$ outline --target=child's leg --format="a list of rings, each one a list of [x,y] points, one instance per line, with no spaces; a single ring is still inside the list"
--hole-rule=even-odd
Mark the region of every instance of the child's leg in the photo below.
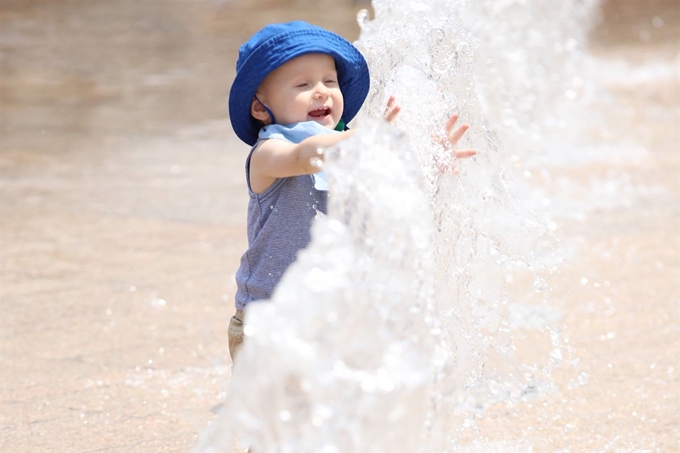
[[[233,317],[230,320],[228,328],[228,337],[229,349],[232,360],[234,363],[235,356],[237,351],[240,347],[243,341],[244,312],[238,309]]]

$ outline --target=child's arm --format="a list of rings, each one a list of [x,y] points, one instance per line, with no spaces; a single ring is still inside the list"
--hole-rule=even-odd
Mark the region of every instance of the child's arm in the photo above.
[[[319,135],[310,137],[297,144],[293,144],[280,140],[272,139],[263,141],[253,153],[250,165],[250,177],[251,189],[258,194],[279,178],[317,173],[320,169],[315,163],[315,159],[325,160],[323,154],[317,150],[329,147],[351,136],[354,132],[349,130],[337,134]],[[386,121],[391,122],[396,118],[401,109],[394,96],[390,96],[383,116]]]
[[[276,179],[281,178],[315,173],[320,171],[319,165],[315,165],[314,159],[324,160],[323,153],[319,153],[319,149],[327,148],[352,135],[355,131],[347,131],[339,133],[318,135],[307,138],[296,145],[282,140],[272,139],[262,141],[252,155],[250,165],[250,178],[251,188],[254,192],[259,193],[271,185]]]

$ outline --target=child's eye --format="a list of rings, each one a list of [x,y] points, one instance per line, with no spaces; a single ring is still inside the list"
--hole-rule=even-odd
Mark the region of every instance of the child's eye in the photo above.
[[[304,82],[301,82],[294,86],[297,88],[303,88],[308,86],[308,83]]]
[[[336,79],[328,79],[324,82],[327,84],[336,84],[338,83]]]

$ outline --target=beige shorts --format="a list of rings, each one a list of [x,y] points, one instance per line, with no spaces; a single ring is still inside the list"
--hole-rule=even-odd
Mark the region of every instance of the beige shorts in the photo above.
[[[235,314],[231,317],[228,328],[228,344],[231,357],[233,362],[237,352],[243,342],[244,314],[243,310],[237,310]]]

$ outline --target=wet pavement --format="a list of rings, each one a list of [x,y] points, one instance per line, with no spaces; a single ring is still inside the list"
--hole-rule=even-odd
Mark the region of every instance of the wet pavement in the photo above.
[[[0,4],[0,291],[2,316],[0,320],[0,450],[4,452],[186,452],[214,415],[211,410],[222,398],[229,373],[226,326],[233,309],[234,275],[245,241],[245,191],[242,170],[246,147],[234,139],[227,117],[227,96],[238,45],[267,22],[304,19],[323,25],[353,40],[359,35],[354,13],[364,5],[337,1],[146,1],[6,0]],[[537,423],[539,408],[490,415],[479,423],[482,434],[502,439],[522,424],[544,433],[546,442],[533,451],[635,451],[679,451],[680,275],[679,89],[677,77],[651,83],[633,81],[609,87],[627,111],[615,132],[629,135],[651,152],[644,161],[622,162],[615,168],[595,165],[569,176],[586,184],[594,178],[615,179],[625,174],[636,187],[662,187],[664,196],[631,203],[626,209],[594,210],[586,222],[565,222],[562,228],[577,254],[562,276],[573,348],[592,378],[573,399],[547,402],[562,407],[560,414],[574,414],[572,422],[550,419]],[[678,59],[678,7],[671,1],[606,3],[603,24],[593,33],[595,54],[641,66]]]

